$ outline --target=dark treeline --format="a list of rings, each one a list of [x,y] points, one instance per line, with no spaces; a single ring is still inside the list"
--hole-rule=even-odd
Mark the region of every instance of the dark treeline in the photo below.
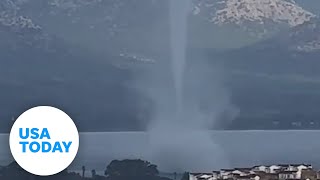
[[[82,173],[69,172],[67,169],[55,175],[44,177],[34,175],[29,173],[24,170],[15,162],[3,167],[0,167],[0,180],[61,180],[78,180],[82,179],[111,180],[168,180],[172,180],[171,179],[159,176],[159,172],[156,165],[152,164],[149,162],[137,159],[138,160],[120,160],[122,161],[116,160],[112,161],[106,168],[104,176],[96,174],[95,170],[91,170],[91,177],[84,177],[86,169],[84,165],[82,168]]]

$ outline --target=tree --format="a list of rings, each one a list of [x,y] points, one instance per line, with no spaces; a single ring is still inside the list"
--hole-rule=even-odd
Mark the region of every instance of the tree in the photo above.
[[[189,180],[189,172],[185,172],[182,177],[181,180]]]
[[[110,177],[129,176],[156,176],[160,173],[159,172],[156,165],[149,163],[151,162],[140,160],[141,159],[137,159],[135,160],[121,160],[123,161],[116,160],[112,161],[107,167],[105,172],[105,176],[106,175]]]
[[[86,169],[85,166],[82,166],[82,177],[86,176],[85,175],[85,173]]]

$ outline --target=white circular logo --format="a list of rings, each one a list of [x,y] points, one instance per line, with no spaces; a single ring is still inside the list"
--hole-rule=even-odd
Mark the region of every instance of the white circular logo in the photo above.
[[[73,161],[78,151],[79,143],[79,134],[76,126],[71,118],[65,113],[57,108],[46,106],[39,106],[28,110],[18,117],[11,130],[9,140],[11,153],[16,162],[25,170],[35,175],[46,176],[57,174],[67,168]]]

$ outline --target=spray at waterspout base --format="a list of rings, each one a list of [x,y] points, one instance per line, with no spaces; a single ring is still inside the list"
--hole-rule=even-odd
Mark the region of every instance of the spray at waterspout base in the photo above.
[[[229,163],[227,160],[227,158],[222,149],[218,144],[215,144],[210,131],[195,131],[184,129],[182,132],[181,129],[176,129],[176,131],[166,131],[159,129],[159,133],[155,130],[148,134],[151,141],[149,142],[150,151],[152,152],[151,161],[158,165],[161,171],[170,172],[210,172],[213,170],[224,168],[229,168]]]

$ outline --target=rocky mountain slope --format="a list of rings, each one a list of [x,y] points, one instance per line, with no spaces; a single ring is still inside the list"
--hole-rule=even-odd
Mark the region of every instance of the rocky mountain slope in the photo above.
[[[253,50],[258,50],[262,52],[265,51],[280,51],[285,52],[288,54],[295,55],[296,53],[305,54],[303,55],[320,52],[320,46],[319,48],[320,40],[320,19],[314,18],[302,24],[294,27],[286,31],[277,34],[273,37],[268,39],[241,49],[236,51],[245,51],[250,49]]]
[[[155,39],[158,36],[167,36],[166,22],[168,17],[167,6],[166,1],[156,0],[151,1],[123,0],[111,0],[109,1],[97,0],[88,1],[84,0],[50,0],[46,1],[36,0],[6,0],[0,3],[2,9],[8,9],[0,14],[0,21],[5,22],[8,24],[13,21],[16,23],[23,21],[25,26],[34,26],[39,23],[45,31],[58,35],[74,43],[86,43],[88,47],[103,52],[108,48],[128,46],[128,48],[135,49],[137,45],[132,45],[131,41],[142,41],[146,46],[137,50],[153,47],[161,45],[166,46],[164,38]],[[256,37],[268,37],[284,29],[297,26],[312,19],[316,15],[304,9],[292,0],[193,0],[193,13],[195,17],[214,26],[208,26],[204,22],[195,24],[200,31],[195,31],[195,43],[203,43],[209,37],[214,36],[212,43],[216,38],[217,44],[223,44],[219,38],[226,35],[223,33],[236,34],[238,33],[229,29],[240,29],[247,33],[254,38],[247,43],[256,42]],[[240,44],[246,42],[240,38],[234,37]],[[15,19],[8,16],[15,16],[20,13]],[[106,43],[112,41],[112,46]],[[27,16],[25,20],[21,14]],[[224,28],[219,30],[216,26]],[[243,39],[251,39],[244,36]],[[240,32],[239,37],[244,35]],[[77,36],[82,36],[81,40]],[[220,34],[215,37],[214,34]],[[149,39],[154,39],[153,42]],[[155,47],[159,49],[162,47]]]
[[[196,4],[195,2],[194,14],[200,15],[204,17],[209,21],[219,25],[223,25],[228,24],[235,25],[244,29],[251,32],[256,33],[264,34],[271,30],[277,30],[282,26],[287,27],[291,27],[296,26],[308,21],[313,17],[315,17],[314,13],[309,12],[301,7],[292,0],[291,1],[285,0],[204,0],[197,0]]]

